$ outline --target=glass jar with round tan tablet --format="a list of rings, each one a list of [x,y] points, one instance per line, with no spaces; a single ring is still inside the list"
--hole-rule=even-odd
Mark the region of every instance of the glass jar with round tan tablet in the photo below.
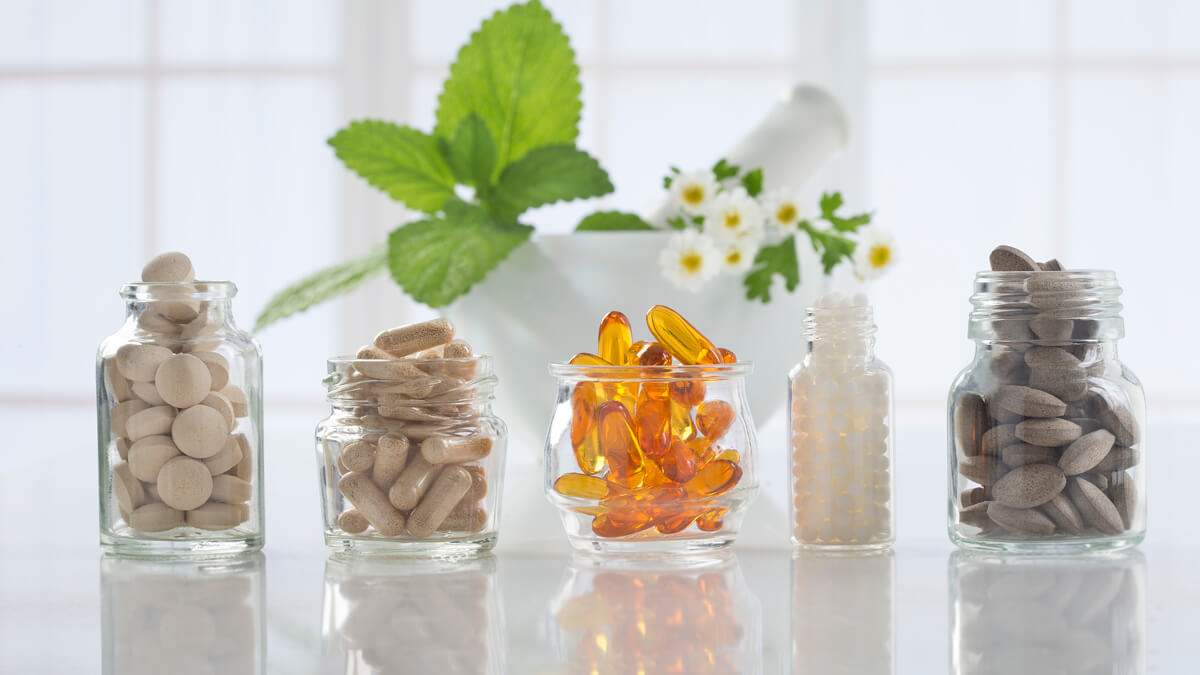
[[[235,324],[231,307],[237,288],[229,281],[196,281],[191,261],[184,254],[171,252],[153,258],[143,269],[142,281],[125,284],[120,292],[126,306],[124,325],[100,345],[97,362],[97,391],[101,546],[108,552],[136,556],[223,556],[261,549],[263,542],[261,351],[255,340]]]

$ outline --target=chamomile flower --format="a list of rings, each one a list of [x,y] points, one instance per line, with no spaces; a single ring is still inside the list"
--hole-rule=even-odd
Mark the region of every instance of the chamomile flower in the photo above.
[[[754,259],[759,247],[757,243],[753,242],[748,239],[734,239],[725,244],[721,252],[721,267],[725,272],[740,273],[747,271],[753,264]]]
[[[896,251],[893,237],[888,232],[872,227],[860,231],[860,238],[855,248],[854,259],[854,266],[855,274],[859,279],[868,281],[878,278],[896,262]]]
[[[717,194],[705,212],[704,232],[718,241],[727,242],[736,239],[746,239],[757,243],[761,239],[763,231],[763,218],[762,211],[757,202],[740,187]]]
[[[798,224],[802,221],[811,219],[813,215],[812,211],[808,204],[799,200],[793,191],[786,189],[778,189],[770,192],[762,198],[763,208],[768,231],[775,238],[781,238],[793,233],[798,229]]]
[[[673,178],[670,188],[670,194],[674,200],[684,212],[693,215],[701,215],[716,195],[719,188],[716,178],[711,171],[703,169],[677,175]]]
[[[674,234],[669,238],[667,246],[660,254],[660,264],[664,277],[676,287],[695,292],[721,270],[721,252],[710,237],[695,230],[687,229]]]

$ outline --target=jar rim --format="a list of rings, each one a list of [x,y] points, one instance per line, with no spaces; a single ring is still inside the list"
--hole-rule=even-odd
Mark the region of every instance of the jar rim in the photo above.
[[[707,380],[718,380],[749,375],[754,369],[754,361],[739,361],[734,363],[702,365],[652,365],[648,366],[634,365],[588,365],[564,363],[550,363],[549,368],[550,374],[562,378],[585,380],[614,381],[652,381]]]
[[[127,282],[122,285],[119,292],[120,296],[126,300],[145,301],[151,301],[168,299],[175,300],[185,298],[204,300],[213,300],[228,299],[236,296],[238,290],[236,284],[227,280],[195,280],[183,282]],[[184,288],[192,290],[189,296],[180,295],[167,298],[159,296],[156,292],[170,288]]]
[[[328,358],[326,363],[330,366],[345,365],[352,365],[356,363],[389,363],[399,361],[414,364],[443,363],[461,364],[476,363],[488,363],[492,358],[488,355],[474,355],[470,357],[447,358],[441,357],[435,357],[420,359],[404,357],[399,357],[387,359],[378,359],[358,358],[352,355],[341,355]]]

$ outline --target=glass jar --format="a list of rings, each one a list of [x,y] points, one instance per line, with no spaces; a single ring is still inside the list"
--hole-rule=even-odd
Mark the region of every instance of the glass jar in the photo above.
[[[543,668],[547,672],[586,673],[763,673],[762,606],[747,583],[736,556],[729,550],[709,556],[695,557],[695,564],[665,564],[655,557],[604,558],[578,553],[571,560],[560,589],[548,605],[548,620],[557,668]]]
[[[718,548],[731,544],[739,530],[744,511],[758,493],[757,442],[745,390],[745,377],[753,368],[749,361],[728,364],[681,366],[593,366],[553,364],[550,371],[558,379],[557,398],[547,439],[545,494],[559,510],[570,544],[585,551],[653,551],[678,553]]]
[[[1076,271],[980,272],[976,277],[968,332],[976,344],[975,357],[956,380],[949,395],[949,537],[961,547],[997,550],[1115,549],[1138,544],[1145,535],[1145,400],[1139,380],[1117,357],[1117,340],[1125,335],[1116,276],[1112,271],[1082,270]]]
[[[265,557],[259,553],[207,561],[177,560],[137,560],[106,556],[101,559],[103,659],[102,672],[125,675],[158,675],[164,673],[230,673],[256,675],[266,674]]]
[[[838,551],[822,550],[798,550],[792,558],[792,673],[859,673],[869,675],[891,675],[895,673],[895,558],[892,550]]]
[[[437,560],[403,561],[334,555],[326,563],[325,570],[320,674],[359,675],[374,673],[503,673],[505,649],[504,617],[495,556],[485,555],[466,560]]]
[[[263,545],[262,432],[262,354],[256,340],[235,325],[230,303],[238,290],[232,282],[196,281],[184,283],[129,283],[120,290],[126,305],[126,320],[118,332],[102,341],[96,358],[101,546],[107,551],[127,555],[225,555],[260,549]]]
[[[332,413],[316,427],[316,449],[327,547],[336,550],[391,554],[471,555],[492,549],[496,544],[508,429],[492,410],[496,380],[489,356],[443,358],[380,360],[346,357],[329,360],[325,382]]]
[[[950,556],[948,575],[951,604],[951,674],[956,675],[981,675],[995,673],[1146,673],[1147,581],[1145,558],[1139,550],[1128,550],[1110,555],[1001,556],[973,551],[956,551]]]
[[[824,298],[808,310],[804,325],[809,348],[803,361],[792,370],[789,383],[792,492],[792,542],[796,546],[844,550],[886,548],[894,542],[894,514],[891,507],[895,481],[894,458],[893,376],[889,368],[875,357],[873,311],[861,294],[849,300],[834,295]]]

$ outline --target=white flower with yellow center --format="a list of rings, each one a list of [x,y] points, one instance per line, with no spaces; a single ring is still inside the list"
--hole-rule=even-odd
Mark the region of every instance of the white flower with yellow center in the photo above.
[[[897,255],[893,237],[885,231],[872,227],[860,231],[860,238],[855,248],[854,259],[854,266],[855,274],[859,279],[867,281],[876,279],[896,263]]]
[[[703,169],[677,175],[673,178],[670,188],[670,194],[674,200],[684,212],[693,215],[701,215],[716,195],[719,188],[718,182],[711,171]]]
[[[796,232],[801,221],[812,219],[813,213],[808,204],[799,200],[793,191],[786,189],[776,189],[765,195],[762,200],[768,232],[776,238],[781,238]]]
[[[757,202],[747,194],[745,190],[739,187],[718,194],[712,201],[705,213],[704,232],[720,242],[727,242],[737,239],[745,239],[756,243],[761,239],[763,232],[763,218],[762,211]]]
[[[748,239],[733,239],[724,245],[721,255],[721,268],[725,271],[735,273],[745,272],[751,267],[758,249],[758,244]]]
[[[674,234],[669,238],[667,246],[660,254],[660,264],[664,277],[676,287],[695,292],[716,275],[721,269],[721,252],[711,238],[695,230],[687,229]]]

